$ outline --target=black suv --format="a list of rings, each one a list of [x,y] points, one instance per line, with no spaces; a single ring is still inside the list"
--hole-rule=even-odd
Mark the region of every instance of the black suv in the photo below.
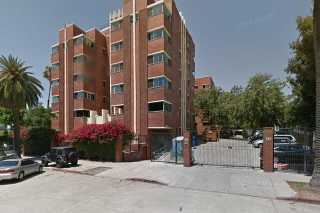
[[[55,162],[57,167],[60,168],[65,166],[69,164],[73,165],[71,166],[76,166],[78,163],[78,154],[75,148],[71,147],[53,147],[50,152],[42,156],[42,163],[44,166],[48,166],[49,163],[54,162]]]

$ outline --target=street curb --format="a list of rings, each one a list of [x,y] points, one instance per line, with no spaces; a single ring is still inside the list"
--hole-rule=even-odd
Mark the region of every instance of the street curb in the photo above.
[[[294,197],[276,197],[277,200],[286,201],[290,201],[304,203],[313,204],[320,205],[320,200],[306,199]]]

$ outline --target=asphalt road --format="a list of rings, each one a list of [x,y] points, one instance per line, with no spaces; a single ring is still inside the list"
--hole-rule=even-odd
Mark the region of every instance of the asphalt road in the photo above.
[[[106,177],[107,173],[111,176],[117,176],[121,174],[120,170],[112,169],[104,172],[105,176],[78,174],[58,171],[48,170],[41,174],[27,179],[19,183],[7,182],[0,184],[0,212],[17,213],[86,213],[90,212],[99,213],[111,212],[132,213],[176,213],[180,212],[191,213],[201,212],[202,213],[230,213],[285,213],[289,212],[306,213],[320,212],[320,206],[300,203],[281,201],[270,197],[250,195],[245,193],[233,193],[232,190],[218,190],[210,191],[207,187],[196,189],[182,186],[178,187],[179,183],[171,185],[163,185],[146,183],[134,181],[130,181],[113,177]],[[201,177],[208,182],[201,182],[204,183],[219,186],[225,182],[225,178],[220,180],[215,178],[216,172],[224,173],[228,176],[237,173],[248,173],[245,171],[228,169],[212,171],[212,176]],[[195,167],[190,171],[195,170],[193,179],[198,179],[197,174],[201,171],[206,172],[212,168],[199,168]],[[153,169],[153,175],[157,171],[162,174],[165,172],[160,163],[155,165],[160,169]],[[176,167],[187,175],[189,170],[182,167]],[[251,186],[262,184],[258,182],[254,181]],[[259,178],[260,174],[256,174],[254,178]],[[175,167],[171,166],[170,174]],[[146,164],[152,168],[154,164]],[[239,184],[235,184],[232,186],[237,188]],[[236,181],[242,180],[242,178],[237,178]],[[124,171],[129,175],[128,171]]]

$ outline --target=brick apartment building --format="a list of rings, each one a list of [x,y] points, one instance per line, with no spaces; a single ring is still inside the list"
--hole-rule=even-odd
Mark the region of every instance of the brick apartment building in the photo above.
[[[196,91],[204,89],[210,89],[214,88],[214,84],[213,80],[211,76],[205,76],[207,77],[196,78],[195,81],[195,87],[194,85],[195,91]]]
[[[66,133],[89,123],[115,121],[123,123],[133,131],[143,143],[162,136],[169,137],[181,135],[183,131],[193,128],[194,124],[192,100],[194,92],[195,48],[192,38],[186,27],[185,21],[173,0],[123,0],[123,8],[112,12],[109,16],[109,27],[101,30],[93,29],[85,31],[72,24],[67,26],[59,31],[59,42],[53,46],[51,60],[53,69],[52,110],[57,115],[52,124],[54,128]]]
[[[210,126],[209,122],[205,119],[203,115],[203,111],[199,110],[196,110],[195,115],[196,113],[195,120],[197,135],[204,137],[203,138],[203,139],[207,139],[211,141],[216,141],[218,136],[219,136],[217,131]],[[195,79],[195,83],[194,87],[196,92],[203,90],[207,90],[212,89],[215,87],[213,79],[211,76],[204,76],[206,77],[197,78]]]

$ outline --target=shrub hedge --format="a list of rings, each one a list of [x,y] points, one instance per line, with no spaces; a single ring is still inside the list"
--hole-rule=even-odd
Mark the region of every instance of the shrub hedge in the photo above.
[[[93,143],[90,141],[84,141],[80,142],[77,142],[72,145],[77,149],[77,150],[81,159],[86,159],[102,161],[114,161],[115,159],[115,143],[114,141],[107,143],[100,143],[102,144],[97,143]]]
[[[41,156],[42,155],[50,151],[52,141],[55,138],[56,132],[55,130],[44,128],[33,128],[29,130],[28,131],[28,135],[27,139],[23,142],[25,155]]]

